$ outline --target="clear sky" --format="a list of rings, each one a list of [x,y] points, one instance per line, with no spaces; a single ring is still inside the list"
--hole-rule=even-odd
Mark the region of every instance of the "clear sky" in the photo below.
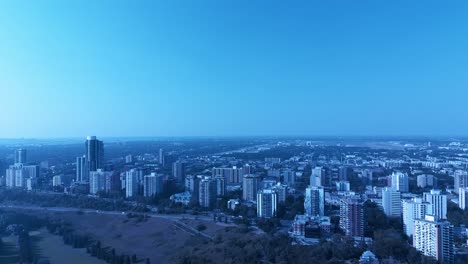
[[[79,137],[91,134],[101,136],[206,136],[291,135],[468,135],[468,1],[390,1],[376,0],[270,1],[239,0],[101,1],[92,0],[42,1],[5,0],[0,2],[0,137]]]

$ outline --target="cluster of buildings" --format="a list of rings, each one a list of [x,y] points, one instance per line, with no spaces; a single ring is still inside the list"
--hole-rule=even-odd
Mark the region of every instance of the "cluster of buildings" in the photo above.
[[[6,170],[5,176],[0,179],[0,184],[9,188],[19,188],[28,190],[32,190],[35,186],[40,173],[40,167],[37,165],[27,163],[27,149],[18,149],[15,151],[14,164],[9,166]]]
[[[198,176],[188,175],[185,179],[185,192],[183,193],[175,194],[171,196],[171,200],[178,203],[182,203],[186,205],[192,204],[200,206],[206,208],[213,208],[215,205],[218,197],[224,196],[226,188],[225,181],[224,177],[216,176],[215,177],[198,175]]]
[[[107,166],[104,159],[104,143],[95,137],[87,137],[84,155],[76,158],[76,176],[71,187],[84,189],[87,193],[98,194],[103,192],[120,191],[128,198],[138,196],[151,197],[162,193],[169,180],[185,190],[170,197],[173,202],[210,209],[218,207],[227,193],[237,192],[239,196],[221,205],[233,210],[242,205],[254,208],[258,218],[272,218],[278,216],[278,208],[289,196],[304,197],[304,212],[295,216],[289,233],[298,243],[305,244],[318,243],[320,238],[329,237],[334,227],[339,228],[344,235],[367,243],[365,219],[365,201],[375,202],[389,218],[402,218],[404,231],[412,240],[412,245],[424,255],[433,257],[442,263],[453,263],[455,228],[447,219],[447,204],[451,199],[463,210],[468,210],[468,157],[464,155],[454,155],[450,157],[432,156],[431,150],[437,148],[430,144],[418,146],[404,145],[416,153],[420,148],[424,155],[402,155],[398,159],[393,155],[386,156],[385,152],[364,151],[344,154],[301,153],[286,160],[270,156],[262,160],[247,160],[221,155],[189,157],[185,155],[183,160],[172,160],[174,151],[166,157],[163,149],[159,149],[159,153],[140,156],[127,155],[123,159],[126,168],[117,170],[112,166]],[[6,170],[6,176],[2,180],[7,187],[32,189],[39,174],[39,166],[26,163],[26,150],[20,149],[15,152],[15,163]],[[277,147],[287,146],[288,142],[247,148],[241,151],[255,153]],[[438,190],[438,177],[453,177],[453,189]],[[374,254],[369,251],[362,255],[362,263],[373,263],[377,261]],[[52,180],[53,187],[62,185],[68,179],[63,175],[55,175]],[[455,144],[438,149],[443,151],[461,147]],[[298,142],[299,146],[314,147],[311,141],[304,144]],[[339,223],[333,226],[331,217],[339,217]],[[191,166],[203,169],[193,171]],[[362,188],[358,191],[353,187],[357,185]],[[149,166],[153,162],[159,164]]]
[[[137,168],[131,168],[121,173],[111,170],[106,170],[104,155],[104,144],[94,136],[90,136],[86,138],[85,147],[85,155],[76,158],[76,178],[72,188],[82,188],[95,195],[102,192],[107,193],[113,191],[124,191],[126,198],[137,196],[151,197],[163,192],[164,182],[167,178],[162,174],[158,174],[145,167]],[[164,151],[160,148],[159,155],[159,159],[160,164],[164,165],[165,161]],[[133,163],[133,156],[128,154],[125,158],[125,164]]]

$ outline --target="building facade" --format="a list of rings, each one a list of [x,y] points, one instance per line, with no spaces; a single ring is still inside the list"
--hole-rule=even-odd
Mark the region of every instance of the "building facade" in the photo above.
[[[384,213],[389,217],[401,217],[402,209],[401,197],[401,193],[392,187],[385,187],[382,191],[382,205]]]
[[[364,208],[363,203],[360,198],[356,196],[348,197],[340,200],[340,219],[339,224],[340,228],[344,231],[345,235],[351,237],[364,237]]]
[[[305,190],[305,197],[304,204],[305,214],[309,216],[324,216],[324,202],[325,204],[324,188],[322,187],[310,186]]]
[[[250,202],[256,201],[256,196],[259,189],[260,180],[258,176],[254,175],[247,175],[243,177],[243,200],[248,201],[252,201]]]
[[[257,196],[257,216],[261,218],[271,218],[275,216],[276,216],[276,214],[278,199],[276,191],[275,191],[271,189],[266,189],[258,191]]]
[[[446,221],[438,221],[434,216],[426,215],[424,219],[415,220],[414,225],[413,246],[425,256],[433,257],[441,263],[445,263],[449,264],[454,263],[453,238],[453,225]]]

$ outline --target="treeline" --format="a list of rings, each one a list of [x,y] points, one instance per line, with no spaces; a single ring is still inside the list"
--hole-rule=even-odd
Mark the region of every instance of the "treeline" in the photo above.
[[[388,218],[376,204],[371,202],[365,202],[366,236],[373,238],[373,243],[367,244],[363,242],[356,244],[355,240],[342,235],[339,230],[327,239],[322,238],[317,245],[309,246],[298,245],[287,236],[274,232],[278,224],[274,219],[257,221],[257,226],[265,230],[267,234],[259,235],[249,231],[248,225],[242,225],[238,228],[229,228],[215,236],[212,242],[194,238],[185,246],[185,250],[180,252],[172,261],[181,264],[214,263],[330,263],[357,263],[364,250],[371,250],[384,263],[415,263],[434,264],[438,262],[434,259],[424,256],[412,247],[403,231],[401,219]]]
[[[49,232],[59,235],[63,238],[63,242],[68,245],[72,246],[75,248],[86,248],[87,253],[88,253],[92,256],[111,264],[121,264],[136,263],[140,261],[135,254],[131,255],[122,254],[118,255],[116,252],[115,248],[106,247],[102,245],[100,241],[96,241],[90,235],[81,233],[76,231],[70,223],[59,220],[48,219],[46,226]],[[146,263],[150,263],[150,259],[146,259]]]
[[[71,224],[62,220],[50,218],[43,218],[23,213],[12,211],[0,211],[0,234],[6,233],[18,235],[19,259],[20,263],[36,263],[39,257],[34,254],[29,232],[44,227],[51,233],[62,237],[64,244],[69,245],[75,248],[86,248],[87,252],[92,256],[100,259],[112,264],[118,264],[141,263],[143,259],[138,259],[135,254],[117,254],[115,249],[103,246],[100,241],[96,241],[91,235],[85,234],[75,230]],[[143,262],[149,264],[151,260],[147,259]]]
[[[357,262],[364,249],[354,247],[354,242],[338,235],[329,241],[322,240],[318,246],[309,246],[293,245],[291,239],[286,235],[257,235],[248,231],[248,227],[240,227],[217,235],[212,242],[204,241],[198,238],[194,238],[185,246],[185,250],[173,258],[173,262],[181,264],[216,263],[294,263],[298,264],[321,263],[344,263],[348,261]]]
[[[110,200],[101,199],[80,195],[76,196],[63,194],[48,194],[32,192],[28,192],[23,190],[3,189],[0,192],[0,202],[18,202],[27,204],[31,204],[43,207],[67,207],[89,209],[93,209],[105,211],[124,211],[147,212],[150,210],[145,206],[132,206],[127,204],[122,200],[108,201]]]
[[[468,212],[467,210],[463,210],[460,208],[454,203],[450,201],[447,204],[447,220],[451,223],[456,226],[463,225],[465,225],[465,227],[468,227]]]

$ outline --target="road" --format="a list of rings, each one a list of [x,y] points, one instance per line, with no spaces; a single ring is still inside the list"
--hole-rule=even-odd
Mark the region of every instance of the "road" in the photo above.
[[[0,204],[0,208],[9,209],[37,210],[41,211],[62,212],[82,212],[88,214],[96,214],[126,216],[127,212],[118,211],[105,211],[99,210],[85,209],[65,207],[47,207],[31,206],[27,206],[7,204]],[[149,217],[155,218],[159,218],[176,221],[177,220],[189,219],[194,220],[213,221],[213,217],[209,216],[194,215],[184,214],[164,214],[146,213],[142,213],[128,212],[136,215],[145,215]]]

